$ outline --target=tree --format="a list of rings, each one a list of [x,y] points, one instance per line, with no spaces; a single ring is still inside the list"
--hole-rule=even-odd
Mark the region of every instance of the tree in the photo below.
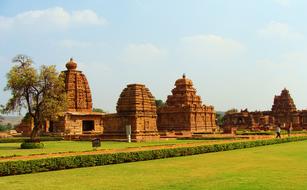
[[[93,112],[106,113],[106,111],[102,110],[104,109],[98,108],[93,108],[92,110]]]
[[[25,107],[34,125],[31,134],[31,141],[38,137],[38,134],[42,127],[44,121],[49,120],[53,120],[57,118],[59,114],[64,112],[66,108],[66,97],[64,80],[56,70],[55,65],[49,66],[42,65],[39,71],[34,68],[32,64],[33,62],[31,58],[25,55],[18,55],[12,59],[12,63],[17,63],[18,65],[13,66],[7,74],[7,84],[5,90],[10,90],[12,95],[4,108],[4,112],[8,113],[9,112],[20,111]]]
[[[156,107],[159,108],[164,106],[165,104],[162,100],[158,99],[160,100],[155,100]]]
[[[227,114],[237,113],[239,111],[235,108],[233,108],[225,112],[225,116]]]

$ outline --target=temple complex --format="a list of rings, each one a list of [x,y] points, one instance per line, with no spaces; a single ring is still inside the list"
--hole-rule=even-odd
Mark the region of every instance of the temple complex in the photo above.
[[[193,86],[192,81],[183,75],[180,79],[176,80],[175,84],[175,88],[172,90],[172,94],[167,97],[166,105],[165,105],[158,109],[158,130],[161,131],[180,133],[209,132],[213,132],[216,128],[216,114],[213,106],[202,105],[201,97],[196,94],[196,90]]]
[[[279,125],[285,129],[289,128],[290,126],[295,130],[307,129],[307,110],[303,110],[301,111],[297,110],[293,100],[288,90],[287,89],[283,89],[280,95],[274,97],[274,100],[271,111],[264,111],[262,112],[258,111],[254,112],[250,112],[246,109],[239,112],[229,113],[224,116],[224,123],[223,125],[224,131],[229,132],[231,131],[231,128],[235,128],[239,130],[257,130],[262,129],[267,130],[274,129],[275,126]]]
[[[129,84],[122,92],[118,100],[116,109],[118,113],[105,115],[103,119],[104,124],[103,139],[127,139],[126,130],[126,126],[131,126],[131,138],[135,141],[139,141],[159,139],[159,135],[157,129],[157,114],[156,109],[155,100],[149,89],[142,84]]]

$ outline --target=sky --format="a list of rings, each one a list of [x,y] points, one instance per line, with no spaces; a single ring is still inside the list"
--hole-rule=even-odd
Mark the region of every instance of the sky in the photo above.
[[[66,70],[65,65],[71,56],[78,64],[78,68],[87,76],[93,97],[93,106],[111,112],[115,112],[117,100],[121,92],[128,83],[140,83],[145,84],[156,98],[165,101],[173,88],[175,81],[185,73],[193,82],[198,94],[202,97],[203,105],[213,105],[217,111],[225,111],[233,108],[255,110],[270,110],[273,102],[274,95],[279,95],[283,87],[288,89],[298,109],[307,109],[307,30],[306,13],[307,1],[303,0],[166,0],[116,0],[112,1],[98,0],[83,1],[79,0],[69,0],[65,1],[49,0],[39,1],[0,0],[0,104],[5,104],[10,96],[10,91],[2,91],[6,84],[6,74],[13,65],[12,58],[18,54],[25,54],[32,58],[37,68],[43,65],[56,65],[59,71]]]

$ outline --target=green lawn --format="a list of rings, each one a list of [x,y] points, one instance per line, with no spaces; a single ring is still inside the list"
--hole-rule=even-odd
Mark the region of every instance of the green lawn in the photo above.
[[[86,151],[93,150],[91,142],[85,141],[50,141],[48,142],[43,142],[45,146],[43,149],[20,149],[20,143],[0,143],[0,157],[2,156],[23,155],[38,154],[51,153],[75,151]],[[150,142],[137,142],[139,143],[134,142],[130,143],[124,142],[116,142],[108,141],[102,142],[100,149],[114,149],[134,147],[150,146],[163,145],[171,144],[190,143],[194,143],[206,141],[207,142],[214,142],[216,141],[200,140],[202,141],[196,140],[178,140],[172,139],[170,140],[165,140]]]
[[[307,189],[307,141],[295,142],[254,148],[190,156],[148,161],[78,169],[14,176],[4,177],[0,177],[0,187],[3,189],[42,189],[46,190],[51,189],[149,189],[193,189],[197,190],[202,189],[282,189],[304,190]]]

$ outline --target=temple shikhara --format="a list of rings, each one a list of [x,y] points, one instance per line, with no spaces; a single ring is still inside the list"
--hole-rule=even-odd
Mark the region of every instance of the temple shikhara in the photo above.
[[[307,110],[297,110],[293,100],[288,90],[287,89],[283,89],[280,95],[274,97],[274,101],[272,107],[270,111],[262,111],[250,112],[246,109],[239,112],[228,113],[224,117],[224,126],[223,124],[224,131],[229,131],[234,128],[240,130],[256,130],[260,129],[267,130],[272,130],[275,126],[280,125],[284,129],[291,127],[295,130],[307,129]]]
[[[174,132],[176,133],[181,132],[187,133],[200,132],[213,132],[216,128],[215,114],[214,107],[210,106],[202,105],[201,97],[196,94],[196,90],[193,86],[193,82],[184,75],[180,79],[176,80],[175,84],[175,88],[172,90],[172,94],[167,97],[166,105],[158,109],[158,127],[159,131]]]
[[[61,72],[61,76],[64,79],[67,99],[67,109],[58,120],[52,121],[46,121],[42,129],[41,133],[64,136],[76,139],[89,138],[96,137],[107,140],[125,140],[127,137],[127,130],[131,132],[131,138],[135,141],[140,141],[155,140],[163,137],[190,136],[209,133],[213,133],[217,131],[216,120],[216,113],[213,106],[203,104],[200,96],[196,94],[196,90],[193,86],[193,82],[184,75],[175,82],[175,86],[166,100],[166,103],[158,108],[156,106],[155,98],[147,87],[143,84],[128,84],[122,91],[118,99],[116,109],[116,113],[100,113],[92,111],[93,109],[92,96],[89,84],[85,75],[81,71],[77,70],[77,64],[72,58],[66,64],[67,70]],[[295,130],[307,129],[307,110],[297,110],[293,100],[288,90],[284,88],[280,95],[274,97],[274,102],[270,111],[258,111],[250,112],[246,109],[244,110],[226,113],[224,117],[223,130],[227,133],[236,130],[273,130],[275,126],[279,125],[283,128],[287,128],[291,127]],[[16,130],[26,135],[30,134],[33,124],[28,120],[23,120]]]
[[[155,99],[149,90],[145,85],[141,84],[129,84],[122,92],[118,100],[116,109],[118,113],[114,114],[108,114],[103,117],[104,127],[103,135],[103,139],[126,139],[126,126],[131,125],[131,138],[138,141],[143,140],[153,140],[159,138],[159,134],[157,128],[157,114],[156,110]]]

